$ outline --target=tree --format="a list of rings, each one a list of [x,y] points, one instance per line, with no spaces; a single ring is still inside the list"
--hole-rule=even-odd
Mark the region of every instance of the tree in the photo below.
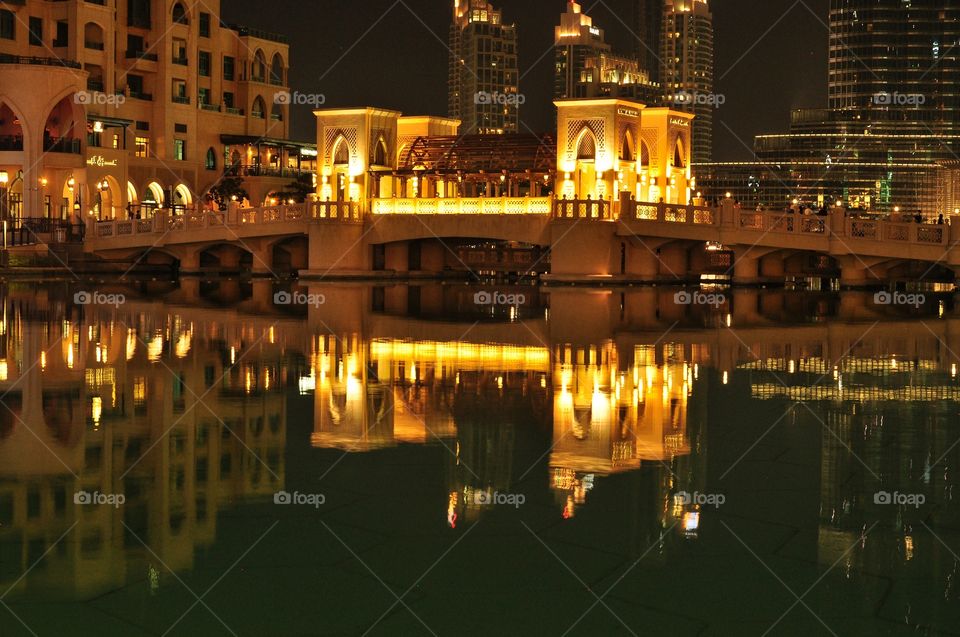
[[[282,203],[292,200],[298,203],[303,203],[309,195],[315,192],[311,174],[300,174],[296,180],[286,185],[282,191],[277,191],[271,192],[269,196],[278,200]]]
[[[250,197],[247,192],[243,187],[243,179],[235,176],[223,176],[208,192],[207,196],[208,200],[214,202],[221,211],[226,210],[231,200],[241,201]]]

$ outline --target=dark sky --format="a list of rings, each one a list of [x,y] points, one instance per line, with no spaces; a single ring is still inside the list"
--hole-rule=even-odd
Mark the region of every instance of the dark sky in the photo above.
[[[373,105],[399,110],[407,114],[446,114],[447,34],[452,12],[451,0],[222,0],[224,20],[289,35],[291,46],[291,86],[294,91],[325,94],[327,107]],[[757,133],[786,131],[791,108],[826,105],[827,10],[830,0],[715,0],[711,3],[715,30],[715,90],[727,98],[715,115],[714,150],[715,160],[751,160],[752,138]],[[519,25],[521,89],[528,99],[520,112],[522,122],[535,132],[549,131],[552,119],[552,33],[567,0],[493,0],[504,12],[504,20]],[[584,0],[581,5],[617,48],[633,49],[630,0]],[[297,106],[293,114],[293,137],[314,140],[315,129],[310,106]]]

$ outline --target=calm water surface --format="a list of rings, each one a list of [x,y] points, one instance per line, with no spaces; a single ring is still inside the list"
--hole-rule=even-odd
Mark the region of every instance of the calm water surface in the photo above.
[[[957,467],[960,462],[960,317],[951,298],[928,294],[922,306],[904,309],[874,304],[872,294],[725,290],[718,306],[677,305],[673,288],[591,291],[502,285],[324,286],[295,288],[272,281],[184,281],[128,284],[11,284],[0,291],[0,635],[960,635],[960,515]]]

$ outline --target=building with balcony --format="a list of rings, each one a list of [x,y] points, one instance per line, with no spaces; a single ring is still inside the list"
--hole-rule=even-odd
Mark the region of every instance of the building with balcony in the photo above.
[[[284,188],[306,163],[312,168],[313,145],[287,142],[289,134],[288,45],[284,37],[221,23],[219,0],[66,0],[61,2],[27,1],[0,5],[0,179],[2,213],[5,218],[111,219],[150,215],[157,208],[180,210],[201,206],[207,192],[227,171],[242,176],[251,202],[260,204],[271,191]]]
[[[453,0],[453,17],[449,37],[448,116],[461,121],[460,132],[465,134],[516,133],[519,129],[518,110],[523,100],[518,90],[519,72],[517,59],[517,32],[515,26],[502,23],[502,13],[484,0]]]
[[[571,1],[560,18],[560,23],[555,29],[555,70],[554,99],[610,97],[621,97],[652,105],[660,104],[663,90],[658,85],[650,81],[649,73],[642,65],[642,58],[616,54],[605,40],[604,30],[593,24],[592,18],[583,13],[579,3]]]

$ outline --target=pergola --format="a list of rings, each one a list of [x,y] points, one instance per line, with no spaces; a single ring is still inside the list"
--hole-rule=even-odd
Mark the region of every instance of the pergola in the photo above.
[[[391,173],[400,180],[404,188],[412,182],[415,193],[406,192],[405,196],[429,197],[439,193],[449,196],[473,197],[480,196],[540,196],[552,190],[556,168],[556,141],[551,135],[513,134],[503,135],[423,136],[416,138],[400,155],[397,169]],[[381,169],[377,176],[384,176]]]

